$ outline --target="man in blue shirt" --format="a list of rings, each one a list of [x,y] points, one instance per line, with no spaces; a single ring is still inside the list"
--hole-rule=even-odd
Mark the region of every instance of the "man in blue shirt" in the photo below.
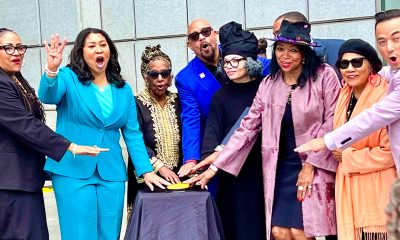
[[[182,143],[184,159],[183,164],[178,173],[180,177],[187,175],[200,159],[200,154],[201,144],[212,96],[220,87],[226,84],[229,80],[223,72],[218,70],[219,63],[221,56],[217,41],[218,33],[211,26],[208,21],[201,19],[197,19],[192,21],[188,27],[187,34],[188,34],[187,45],[196,55],[194,59],[189,62],[187,66],[178,73],[176,77],[176,85],[182,106],[182,112],[181,117],[183,129],[182,132]],[[263,63],[264,74],[268,73],[269,65],[269,60],[260,58],[259,61]]]

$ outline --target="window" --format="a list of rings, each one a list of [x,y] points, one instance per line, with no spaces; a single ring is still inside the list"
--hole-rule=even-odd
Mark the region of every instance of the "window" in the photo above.
[[[381,4],[382,10],[383,11],[391,9],[400,9],[400,1],[398,0],[382,0]]]

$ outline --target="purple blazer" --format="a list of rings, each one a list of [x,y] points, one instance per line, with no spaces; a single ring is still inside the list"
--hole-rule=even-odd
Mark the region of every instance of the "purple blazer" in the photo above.
[[[388,126],[389,138],[393,156],[398,174],[400,173],[400,69],[393,69],[389,67],[384,67],[380,72],[380,74],[389,81],[388,94],[383,100],[375,104],[370,108],[364,111],[345,124],[325,136],[325,139],[329,148],[333,149],[337,148],[344,149],[360,139],[383,127]]]
[[[214,163],[219,168],[237,176],[260,131],[262,132],[262,152],[263,178],[265,205],[267,239],[271,239],[271,226],[272,206],[274,198],[275,179],[279,148],[280,127],[285,108],[290,87],[284,83],[281,75],[277,80],[273,81],[268,77],[261,83],[259,89],[247,116],[242,120],[241,124],[222,151]],[[296,144],[300,145],[316,137],[321,137],[333,129],[333,116],[337,98],[340,90],[336,73],[329,65],[325,65],[319,69],[316,81],[307,83],[303,88],[296,88],[292,93],[292,113],[294,125]],[[336,224],[334,194],[334,188],[335,172],[337,168],[337,163],[329,150],[315,152],[301,153],[300,157],[303,163],[307,162],[315,166],[315,174],[313,182],[313,192],[311,197],[305,199],[302,205],[305,235],[309,237],[331,235],[336,234]]]

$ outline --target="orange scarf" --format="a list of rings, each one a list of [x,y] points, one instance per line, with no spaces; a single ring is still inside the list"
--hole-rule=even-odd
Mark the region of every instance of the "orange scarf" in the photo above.
[[[382,128],[357,142],[342,152],[342,161],[338,166],[335,189],[338,237],[343,240],[358,240],[362,238],[363,232],[368,240],[381,239],[387,239],[385,226],[386,220],[385,208],[388,201],[391,187],[397,176],[389,144],[386,128]],[[352,118],[382,99],[386,95],[388,85],[386,80],[375,74],[369,81],[359,98],[350,118]],[[346,113],[353,88],[346,84],[341,91],[336,106],[334,118],[334,127],[335,129],[347,122]],[[372,233],[382,233],[377,235]]]

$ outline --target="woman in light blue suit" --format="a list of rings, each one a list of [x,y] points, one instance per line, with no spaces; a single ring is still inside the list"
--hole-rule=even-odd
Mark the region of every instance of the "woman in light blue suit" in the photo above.
[[[57,105],[57,126],[56,131],[72,141],[81,144],[108,148],[109,152],[104,152],[95,157],[76,156],[68,153],[58,162],[49,159],[44,168],[51,173],[57,203],[62,239],[108,239],[112,240],[119,239],[122,218],[125,184],[127,177],[126,168],[119,143],[121,130],[137,174],[143,176],[147,185],[153,190],[153,183],[161,188],[169,183],[154,173],[147,154],[137,120],[135,100],[131,89],[121,76],[117,50],[106,32],[99,29],[89,28],[81,31],[77,37],[70,55],[70,64],[63,68],[59,69],[62,57],[62,52],[66,44],[66,38],[60,43],[58,34],[52,35],[50,44],[45,43],[47,54],[47,65],[41,80],[39,91],[39,98],[45,103]]]

